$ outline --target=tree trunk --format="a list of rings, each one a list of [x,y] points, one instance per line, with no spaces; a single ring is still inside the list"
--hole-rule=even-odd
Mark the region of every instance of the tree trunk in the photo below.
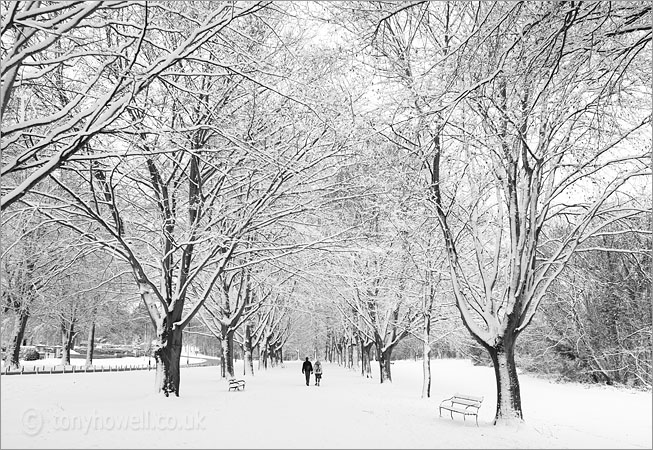
[[[74,320],[68,328],[65,324],[62,324],[62,342],[61,365],[70,365],[70,352],[74,336]]]
[[[430,345],[429,340],[430,336],[430,317],[426,316],[425,318],[423,330],[423,379],[422,398],[429,398],[430,396],[431,379],[430,356]]]
[[[366,376],[366,378],[372,378],[371,357],[371,351],[372,343],[365,344],[361,343],[362,367],[362,375]]]
[[[520,389],[514,357],[514,341],[510,341],[502,340],[497,346],[486,348],[490,354],[494,366],[495,372],[497,391],[497,403],[496,414],[494,424],[503,423],[511,423],[517,421],[523,421],[523,415],[521,405]]]
[[[87,344],[86,360],[85,365],[90,366],[92,365],[94,348],[95,325],[95,321],[93,321],[89,329]]]
[[[171,392],[176,396],[179,397],[180,375],[180,363],[182,344],[182,329],[169,329],[163,324],[157,332],[157,347],[154,353],[156,364],[156,369],[155,388],[157,393],[163,393],[167,398]]]
[[[361,363],[361,356],[360,345],[356,344],[357,343],[352,343],[352,355],[354,352],[354,348],[355,350],[355,360],[354,364],[357,368]]]
[[[243,370],[242,374],[243,376],[247,375],[247,367],[248,363],[247,362],[247,358],[245,354],[245,343],[241,344],[240,349],[243,355]]]
[[[15,330],[11,345],[8,349],[7,354],[9,358],[7,362],[8,366],[12,368],[20,368],[20,350],[24,337],[26,326],[29,316],[29,309],[25,308],[21,308],[17,313],[15,321]]]
[[[354,365],[354,345],[355,345],[353,341],[349,341],[348,352],[348,367],[349,369],[353,369]]]
[[[267,353],[269,357],[269,364],[271,368],[275,367],[276,363],[276,356],[275,351],[273,347],[270,347]]]
[[[267,360],[268,356],[268,341],[266,340],[262,345],[262,352],[260,349],[260,354],[259,358],[260,364],[262,361],[263,369],[267,370],[268,366]]]
[[[251,325],[247,324],[245,328],[245,333],[244,346],[243,351],[244,355],[245,375],[248,367],[252,376],[254,375],[253,362],[253,356],[251,330]]]
[[[235,373],[234,368],[233,349],[234,335],[234,331],[227,331],[223,333],[222,346],[222,361],[224,361],[222,373],[222,376],[225,377],[233,378]]]
[[[225,353],[223,350],[224,343],[224,339],[218,339],[218,343],[219,351],[218,353],[220,358],[220,370],[221,378],[226,378],[226,364]]]
[[[392,348],[389,348],[384,351],[377,350],[377,358],[379,363],[380,373],[380,383],[388,382],[392,382],[391,375],[391,358]],[[376,347],[379,348],[379,346]]]

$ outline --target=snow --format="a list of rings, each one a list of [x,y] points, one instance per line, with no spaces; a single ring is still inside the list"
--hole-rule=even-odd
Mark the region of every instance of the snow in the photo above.
[[[228,391],[227,383],[219,377],[219,367],[182,368],[181,398],[166,398],[153,393],[154,373],[146,371],[55,375],[14,375],[1,377],[1,447],[22,448],[321,448],[652,448],[652,393],[621,388],[556,383],[525,374],[519,375],[525,421],[522,425],[492,426],[496,400],[493,368],[473,366],[468,360],[434,360],[431,399],[421,399],[421,361],[396,361],[392,367],[393,384],[379,384],[377,366],[372,380],[362,377],[358,371],[323,362],[324,373],[321,386],[306,386],[299,361],[256,372],[255,376],[240,376],[247,381],[245,391]],[[484,397],[477,428],[473,418],[464,421],[460,416],[438,415],[438,403],[457,392]],[[241,360],[235,367],[242,374]]]

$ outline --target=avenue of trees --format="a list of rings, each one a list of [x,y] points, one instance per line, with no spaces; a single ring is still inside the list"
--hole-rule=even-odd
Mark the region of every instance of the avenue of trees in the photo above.
[[[391,360],[421,357],[424,369],[423,398],[431,395],[431,357],[463,357],[494,366],[497,390],[495,423],[525,420],[517,368],[583,381],[651,388],[651,149],[651,5],[647,2],[130,2],[2,2],[1,269],[3,358],[9,367],[19,367],[22,344],[57,341],[62,347],[62,364],[70,364],[70,349],[83,343],[89,365],[97,338],[143,343],[156,362],[155,390],[166,396],[181,394],[180,362],[188,341],[210,347],[220,359],[219,378],[254,374],[255,357],[261,370],[304,355],[338,363],[384,383],[392,381]]]

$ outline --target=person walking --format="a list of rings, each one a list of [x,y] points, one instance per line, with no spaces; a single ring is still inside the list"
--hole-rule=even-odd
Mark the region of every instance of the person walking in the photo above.
[[[322,369],[320,361],[318,359],[315,364],[314,368],[315,378],[315,385],[320,387],[320,383],[322,375]]]
[[[308,386],[310,382],[310,375],[313,371],[313,368],[311,362],[309,361],[309,357],[306,357],[306,358],[302,366],[302,373],[304,373],[306,378],[306,385]]]

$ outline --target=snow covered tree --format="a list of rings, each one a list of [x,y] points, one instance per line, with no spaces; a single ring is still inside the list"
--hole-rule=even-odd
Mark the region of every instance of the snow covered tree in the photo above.
[[[4,246],[1,256],[2,264],[2,291],[3,311],[15,315],[13,327],[3,326],[3,335],[12,335],[7,354],[7,364],[11,367],[19,367],[20,348],[29,332],[28,323],[31,316],[41,320],[44,312],[53,310],[43,304],[62,277],[66,277],[74,268],[79,266],[92,249],[86,248],[76,235],[72,235],[56,224],[44,222],[36,209],[27,208],[13,210],[11,214],[4,214],[2,225]]]
[[[407,5],[380,3],[367,8],[340,9],[337,14],[342,24],[369,45],[361,58],[379,81],[373,88],[377,98],[375,128],[392,143],[416,159],[416,169],[426,174],[434,214],[443,232],[454,293],[463,322],[475,339],[487,350],[494,364],[497,387],[496,423],[523,419],[522,404],[513,351],[517,337],[531,322],[552,281],[556,279],[579,246],[607,227],[648,209],[629,194],[651,173],[646,160],[651,148],[644,139],[650,123],[650,105],[642,99],[650,97],[650,56],[650,7],[641,2],[631,4],[531,3],[417,3]],[[561,221],[573,224],[565,236],[552,239],[547,230]]]
[[[282,35],[290,40],[294,31],[274,32],[283,15],[258,3],[227,4],[204,11],[209,4],[181,5],[176,15],[156,7],[149,21],[174,30],[164,36],[176,53],[169,54],[152,40],[145,41],[136,66],[157,69],[140,89],[134,86],[111,131],[106,123],[94,140],[84,140],[84,151],[71,156],[50,179],[57,188],[21,195],[21,202],[38,208],[40,199],[66,197],[71,202],[43,213],[47,217],[77,232],[90,243],[121,259],[132,271],[136,285],[157,333],[157,391],[179,395],[179,365],[182,331],[206,301],[232,257],[257,253],[269,258],[270,243],[258,240],[256,249],[243,244],[266,227],[292,224],[291,217],[311,208],[311,200],[301,197],[311,183],[329,173],[328,159],[339,150],[340,143],[331,139],[332,131],[315,110],[300,99],[304,94],[287,76],[292,67],[283,67],[290,46],[279,39]],[[205,17],[207,23],[196,29],[193,15]],[[243,44],[251,58],[241,58],[238,49]]]
[[[647,88],[627,70],[645,62],[637,50],[613,57],[600,58],[584,45],[595,37],[592,21],[598,5],[529,5],[511,17],[506,26],[523,30],[518,36],[499,25],[485,42],[473,41],[482,52],[469,56],[466,71],[474,89],[460,106],[461,122],[450,123],[450,131],[440,126],[432,133],[430,171],[433,201],[446,243],[454,291],[463,321],[477,341],[488,351],[494,364],[497,383],[497,408],[495,423],[523,419],[521,396],[514,358],[515,340],[532,321],[541,301],[579,246],[611,224],[641,213],[641,205],[628,194],[641,178],[650,175],[641,134],[651,115],[640,108],[637,92]],[[622,41],[609,39],[615,25],[602,24],[600,47],[607,50],[621,47]],[[565,235],[554,239],[549,233],[550,225],[564,221],[573,224]],[[470,252],[477,264],[476,272],[463,261]],[[457,172],[465,174],[464,178],[447,176]],[[595,77],[596,72],[606,73],[606,77]]]
[[[650,231],[645,230],[648,218],[608,228],[602,235],[589,240],[580,248],[550,289],[554,301],[541,304],[542,312],[529,330],[528,340],[520,345],[533,359],[533,370],[558,374],[566,379],[629,386],[651,386],[651,329],[650,300],[651,290]]]
[[[180,3],[167,5],[118,1],[88,3],[78,2],[47,4],[36,2],[2,2],[2,118],[3,134],[1,175],[4,179],[1,204],[2,211],[18,200],[64,163],[92,146],[95,138],[112,132],[111,127],[132,105],[133,100],[166,72],[238,19],[260,10],[264,3],[222,4],[208,11]],[[155,50],[156,58],[148,59],[141,57]]]
[[[340,312],[346,318],[350,325],[358,330],[360,340],[363,345],[363,364],[369,364],[369,350],[372,342],[376,350],[376,359],[379,365],[380,382],[392,382],[391,363],[392,352],[396,345],[412,331],[421,311],[415,307],[413,293],[408,281],[403,238],[402,233],[395,237],[398,242],[385,242],[380,245],[377,225],[373,225],[378,243],[370,248],[363,248],[356,252],[352,252],[346,274],[341,274],[340,278],[347,290],[340,295],[345,304]],[[378,224],[378,216],[372,223]]]
[[[252,273],[252,267],[245,267],[235,271],[222,274],[213,293],[208,297],[200,314],[200,318],[209,331],[220,341],[222,349],[221,358],[221,374],[222,378],[233,377],[235,373],[234,364],[234,338],[238,330],[244,326],[249,327],[248,323],[273,293],[271,289],[265,289]],[[251,365],[252,336],[250,328],[246,342]]]
[[[12,331],[12,338],[7,349],[6,363],[9,367],[16,368],[20,367],[19,357],[29,318],[32,313],[33,304],[38,296],[39,291],[46,282],[48,271],[41,265],[44,261],[39,257],[48,254],[43,251],[42,229],[30,230],[24,228],[30,223],[26,222],[18,230],[22,232],[17,241],[7,245],[8,249],[3,251],[2,258],[3,265],[2,272],[2,308],[5,315],[9,312],[13,313],[15,319]],[[13,221],[8,221],[2,224],[6,228]],[[9,330],[3,329],[5,335]],[[8,233],[3,238],[8,239]]]

